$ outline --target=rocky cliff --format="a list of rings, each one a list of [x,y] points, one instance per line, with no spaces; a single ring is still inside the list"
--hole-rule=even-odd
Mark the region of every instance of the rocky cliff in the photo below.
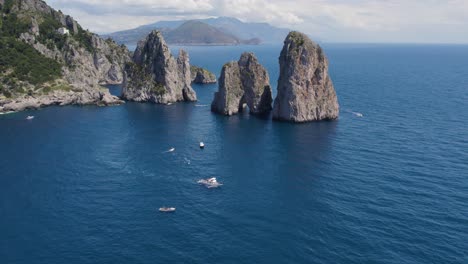
[[[280,67],[280,76],[278,82],[278,93],[274,103],[273,114],[273,118],[277,120],[296,122],[303,122],[323,120],[330,120],[338,118],[339,112],[339,107],[336,94],[328,72],[328,61],[321,47],[312,41],[304,34],[297,32],[290,32],[286,39],[279,59]]]
[[[219,90],[215,94],[211,107],[211,111],[226,115],[232,115],[236,114],[246,106],[248,106],[251,114],[261,114],[271,110],[272,96],[271,88],[269,82],[269,76],[267,71],[258,61],[253,53],[243,53],[238,62],[231,62],[224,65],[219,80]]]
[[[217,82],[215,74],[214,74],[206,69],[192,65],[191,68],[191,78],[193,83],[200,84],[210,84],[215,83]]]
[[[4,60],[0,69],[0,111],[11,110],[21,110],[25,108],[38,107],[53,104],[97,104],[104,105],[122,103],[118,97],[111,96],[109,92],[99,85],[106,84],[115,84],[123,82],[123,72],[125,63],[130,60],[130,55],[125,46],[120,46],[111,40],[105,40],[81,27],[73,18],[48,6],[43,0],[0,0],[0,46],[5,47],[0,54]]]
[[[140,41],[134,54],[133,58],[133,62],[127,64],[122,97],[131,101],[159,103],[164,104],[182,101],[197,101],[195,92],[191,86],[191,74],[188,54],[181,49],[177,59],[173,57],[168,47],[159,31],[152,31],[144,40]]]

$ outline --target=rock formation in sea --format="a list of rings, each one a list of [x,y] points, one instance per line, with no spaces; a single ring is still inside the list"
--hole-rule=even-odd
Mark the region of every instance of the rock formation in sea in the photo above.
[[[217,82],[215,74],[207,70],[207,69],[191,65],[191,78],[193,83],[200,84],[212,84]]]
[[[273,113],[273,118],[277,120],[295,122],[302,122],[337,119],[339,114],[339,107],[336,93],[328,72],[328,61],[321,47],[315,43],[302,33],[292,31],[286,38],[279,58],[280,68],[280,76],[278,82],[278,91],[277,96],[274,102]]]
[[[251,114],[262,114],[271,110],[272,98],[272,93],[269,81],[269,76],[267,71],[258,61],[253,53],[243,53],[238,62],[229,62],[223,66],[219,80],[219,90],[215,93],[213,101],[210,108],[214,112],[226,115],[234,115],[243,110],[245,106],[248,106]]]
[[[152,31],[145,39],[139,42],[133,57],[133,62],[127,63],[122,97],[127,100],[141,102],[149,102],[165,104],[183,101],[195,101],[197,100],[195,91],[191,88],[191,74],[188,54],[183,50],[179,50],[179,55],[177,59],[173,57],[162,35],[159,31]]]
[[[55,10],[40,0],[10,0],[0,2],[0,14],[4,22],[0,34],[2,47],[0,56],[6,59],[0,69],[0,111],[17,111],[45,106],[52,104],[96,104],[103,105],[123,103],[118,97],[111,95],[107,89],[101,86],[105,84],[117,84],[123,82],[123,72],[125,63],[130,60],[130,54],[125,46],[120,46],[110,39],[104,40],[97,35],[83,29],[72,17]]]

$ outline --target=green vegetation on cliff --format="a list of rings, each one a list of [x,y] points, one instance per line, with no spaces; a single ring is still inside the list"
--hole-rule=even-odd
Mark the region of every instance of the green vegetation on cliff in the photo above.
[[[39,26],[40,33],[37,39],[39,42],[47,46],[47,48],[52,49],[54,48],[54,44],[59,50],[62,50],[66,43],[67,39],[70,36],[66,34],[60,34],[57,30],[64,27],[60,22],[51,15],[47,14],[42,16],[42,21]],[[92,33],[86,30],[82,29],[82,27],[78,25],[78,33],[74,34],[71,32],[71,37],[78,42],[79,46],[85,48],[88,52],[93,53],[96,51],[92,44]]]
[[[46,57],[29,45],[18,39],[21,33],[28,32],[30,21],[20,18],[15,13],[11,13],[14,2],[13,0],[7,0],[2,7],[0,4],[0,80],[2,83],[2,88],[0,92],[9,98],[12,93],[24,93],[23,85],[18,85],[18,83],[26,82],[36,86],[56,79],[61,77],[61,65],[54,60]]]
[[[60,51],[64,46],[66,41],[67,35],[62,35],[57,31],[62,25],[50,15],[48,15],[43,17],[43,20],[39,27],[39,35],[37,39],[39,42],[47,46],[47,48],[52,49],[54,48],[54,44]]]
[[[0,71],[4,77],[4,81],[16,79],[28,82],[34,85],[38,85],[50,81],[57,79],[61,76],[61,65],[54,60],[45,57],[29,45],[13,38],[3,37],[0,40]]]
[[[134,82],[135,87],[145,87],[155,94],[159,96],[163,95],[167,92],[165,86],[162,84],[158,83],[153,79],[153,75],[144,67],[133,62],[128,62],[126,65],[126,70],[128,74],[128,78]]]
[[[92,44],[92,33],[86,30],[82,29],[82,27],[80,26],[78,26],[78,35],[77,33],[74,37],[82,47],[83,47],[88,51],[93,54],[96,50]]]

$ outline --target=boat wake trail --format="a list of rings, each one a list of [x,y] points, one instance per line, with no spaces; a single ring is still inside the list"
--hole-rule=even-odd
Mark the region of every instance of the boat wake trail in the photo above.
[[[194,105],[197,107],[206,107],[210,105],[199,104]]]
[[[361,113],[357,112],[353,112],[351,113],[357,117],[363,117],[365,116]]]
[[[163,152],[164,153],[168,153],[176,151],[175,150],[175,148],[172,148],[168,150]]]
[[[343,109],[344,112],[349,113],[355,116],[355,117],[359,117],[361,118],[365,116],[362,114],[363,113],[353,111],[349,109]]]

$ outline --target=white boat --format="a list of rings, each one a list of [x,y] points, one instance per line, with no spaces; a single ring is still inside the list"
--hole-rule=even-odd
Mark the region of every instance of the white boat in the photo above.
[[[175,150],[175,148],[172,148],[167,151],[169,152],[174,152]]]
[[[215,177],[213,177],[211,178],[198,180],[197,183],[201,184],[208,188],[216,188],[221,186],[224,184],[219,183]]]
[[[159,211],[162,212],[175,212],[176,210],[176,208],[174,207],[163,207],[159,208]]]
[[[30,120],[34,119],[34,116],[26,116],[28,117],[25,119]]]
[[[204,149],[205,146],[203,142],[199,142],[201,143],[199,145],[201,149]]]

